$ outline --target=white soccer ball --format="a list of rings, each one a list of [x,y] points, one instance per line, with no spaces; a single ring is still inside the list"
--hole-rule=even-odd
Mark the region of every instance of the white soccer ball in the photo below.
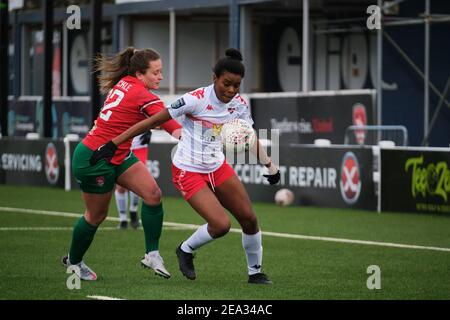
[[[256,140],[256,135],[254,130],[250,124],[246,121],[242,119],[235,119],[226,123],[222,126],[221,133],[221,139],[224,147],[226,151],[233,151],[239,153],[244,151],[249,150]]]
[[[290,190],[285,188],[277,191],[275,195],[275,203],[280,206],[287,206],[293,203],[295,197],[293,192]]]

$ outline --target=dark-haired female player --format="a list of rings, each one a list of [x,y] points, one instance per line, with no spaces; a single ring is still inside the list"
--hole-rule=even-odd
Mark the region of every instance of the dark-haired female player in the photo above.
[[[239,94],[240,85],[245,73],[241,53],[235,49],[226,49],[226,57],[220,59],[214,67],[213,84],[186,94],[166,109],[134,126],[94,152],[92,159],[93,163],[102,159],[108,160],[113,156],[118,145],[136,135],[152,128],[170,119],[184,115],[182,137],[173,160],[172,172],[174,185],[188,202],[207,222],[197,230],[176,249],[180,270],[190,280],[197,278],[193,263],[193,252],[202,246],[226,234],[230,230],[231,222],[224,208],[230,211],[242,227],[242,242],[246,255],[249,275],[248,282],[258,284],[272,284],[271,280],[261,271],[262,259],[262,240],[256,216],[245,188],[225,159],[219,137],[221,125],[233,119],[241,118],[253,124],[247,104]],[[271,184],[277,184],[280,178],[279,170],[267,155],[258,139],[256,151],[259,161],[269,169],[269,174],[265,176]]]

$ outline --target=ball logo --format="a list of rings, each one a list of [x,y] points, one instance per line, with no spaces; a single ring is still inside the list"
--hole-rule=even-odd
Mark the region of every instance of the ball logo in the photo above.
[[[343,158],[341,169],[341,175],[340,188],[342,196],[344,200],[347,204],[351,204],[355,203],[358,199],[360,194],[361,189],[361,185],[360,172],[358,161],[356,157],[353,152],[347,152]]]
[[[56,184],[58,180],[59,176],[59,168],[57,155],[57,151],[55,146],[53,143],[49,143],[46,148],[45,157],[45,171],[48,182],[52,185]]]

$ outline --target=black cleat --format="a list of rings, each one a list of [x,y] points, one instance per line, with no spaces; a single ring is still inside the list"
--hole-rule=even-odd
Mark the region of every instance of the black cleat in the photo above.
[[[270,280],[268,278],[264,273],[255,273],[257,274],[249,275],[248,282],[248,283],[255,284],[272,284],[274,283]]]
[[[136,229],[140,227],[140,224],[139,219],[137,215],[137,212],[131,211],[130,212],[130,224],[133,229]]]
[[[177,259],[178,257],[179,268],[183,275],[189,279],[192,280],[196,279],[196,275],[195,270],[193,263],[193,260],[194,256],[192,253],[188,253],[184,252],[181,248],[181,244],[177,247],[176,251]]]
[[[127,229],[128,225],[128,222],[126,221],[121,221],[117,227],[117,229],[118,229],[122,230]]]
[[[68,255],[64,256],[63,256],[61,260],[62,265],[66,267],[68,267],[70,265],[68,259]]]

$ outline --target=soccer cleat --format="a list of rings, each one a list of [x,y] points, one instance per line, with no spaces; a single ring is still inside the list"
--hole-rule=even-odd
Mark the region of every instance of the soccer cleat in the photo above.
[[[192,280],[196,279],[196,275],[195,270],[193,263],[193,260],[194,256],[192,253],[188,253],[184,252],[181,248],[181,244],[177,247],[176,252],[179,264],[179,268],[183,275],[189,279]]]
[[[250,275],[249,274],[248,283],[255,284],[273,284],[273,282],[267,278],[269,277],[263,273],[258,273]]]
[[[140,224],[139,219],[137,215],[137,212],[133,211],[130,211],[130,224],[133,229],[135,229],[139,228]]]
[[[88,267],[82,260],[81,262],[73,266],[75,266],[79,268],[75,268],[74,273],[76,273],[81,280],[89,281],[93,281],[97,280],[97,276],[95,272]],[[68,256],[63,256],[62,261],[63,265],[68,268],[70,266],[71,266]]]
[[[171,277],[171,275],[166,268],[165,268],[163,259],[158,252],[153,252],[151,253],[145,254],[144,258],[141,261],[141,263],[144,267],[153,269],[154,270],[156,275],[158,275],[167,279]]]
[[[120,221],[119,226],[118,224],[117,229],[123,230],[127,229],[128,225],[128,222],[126,221]]]

